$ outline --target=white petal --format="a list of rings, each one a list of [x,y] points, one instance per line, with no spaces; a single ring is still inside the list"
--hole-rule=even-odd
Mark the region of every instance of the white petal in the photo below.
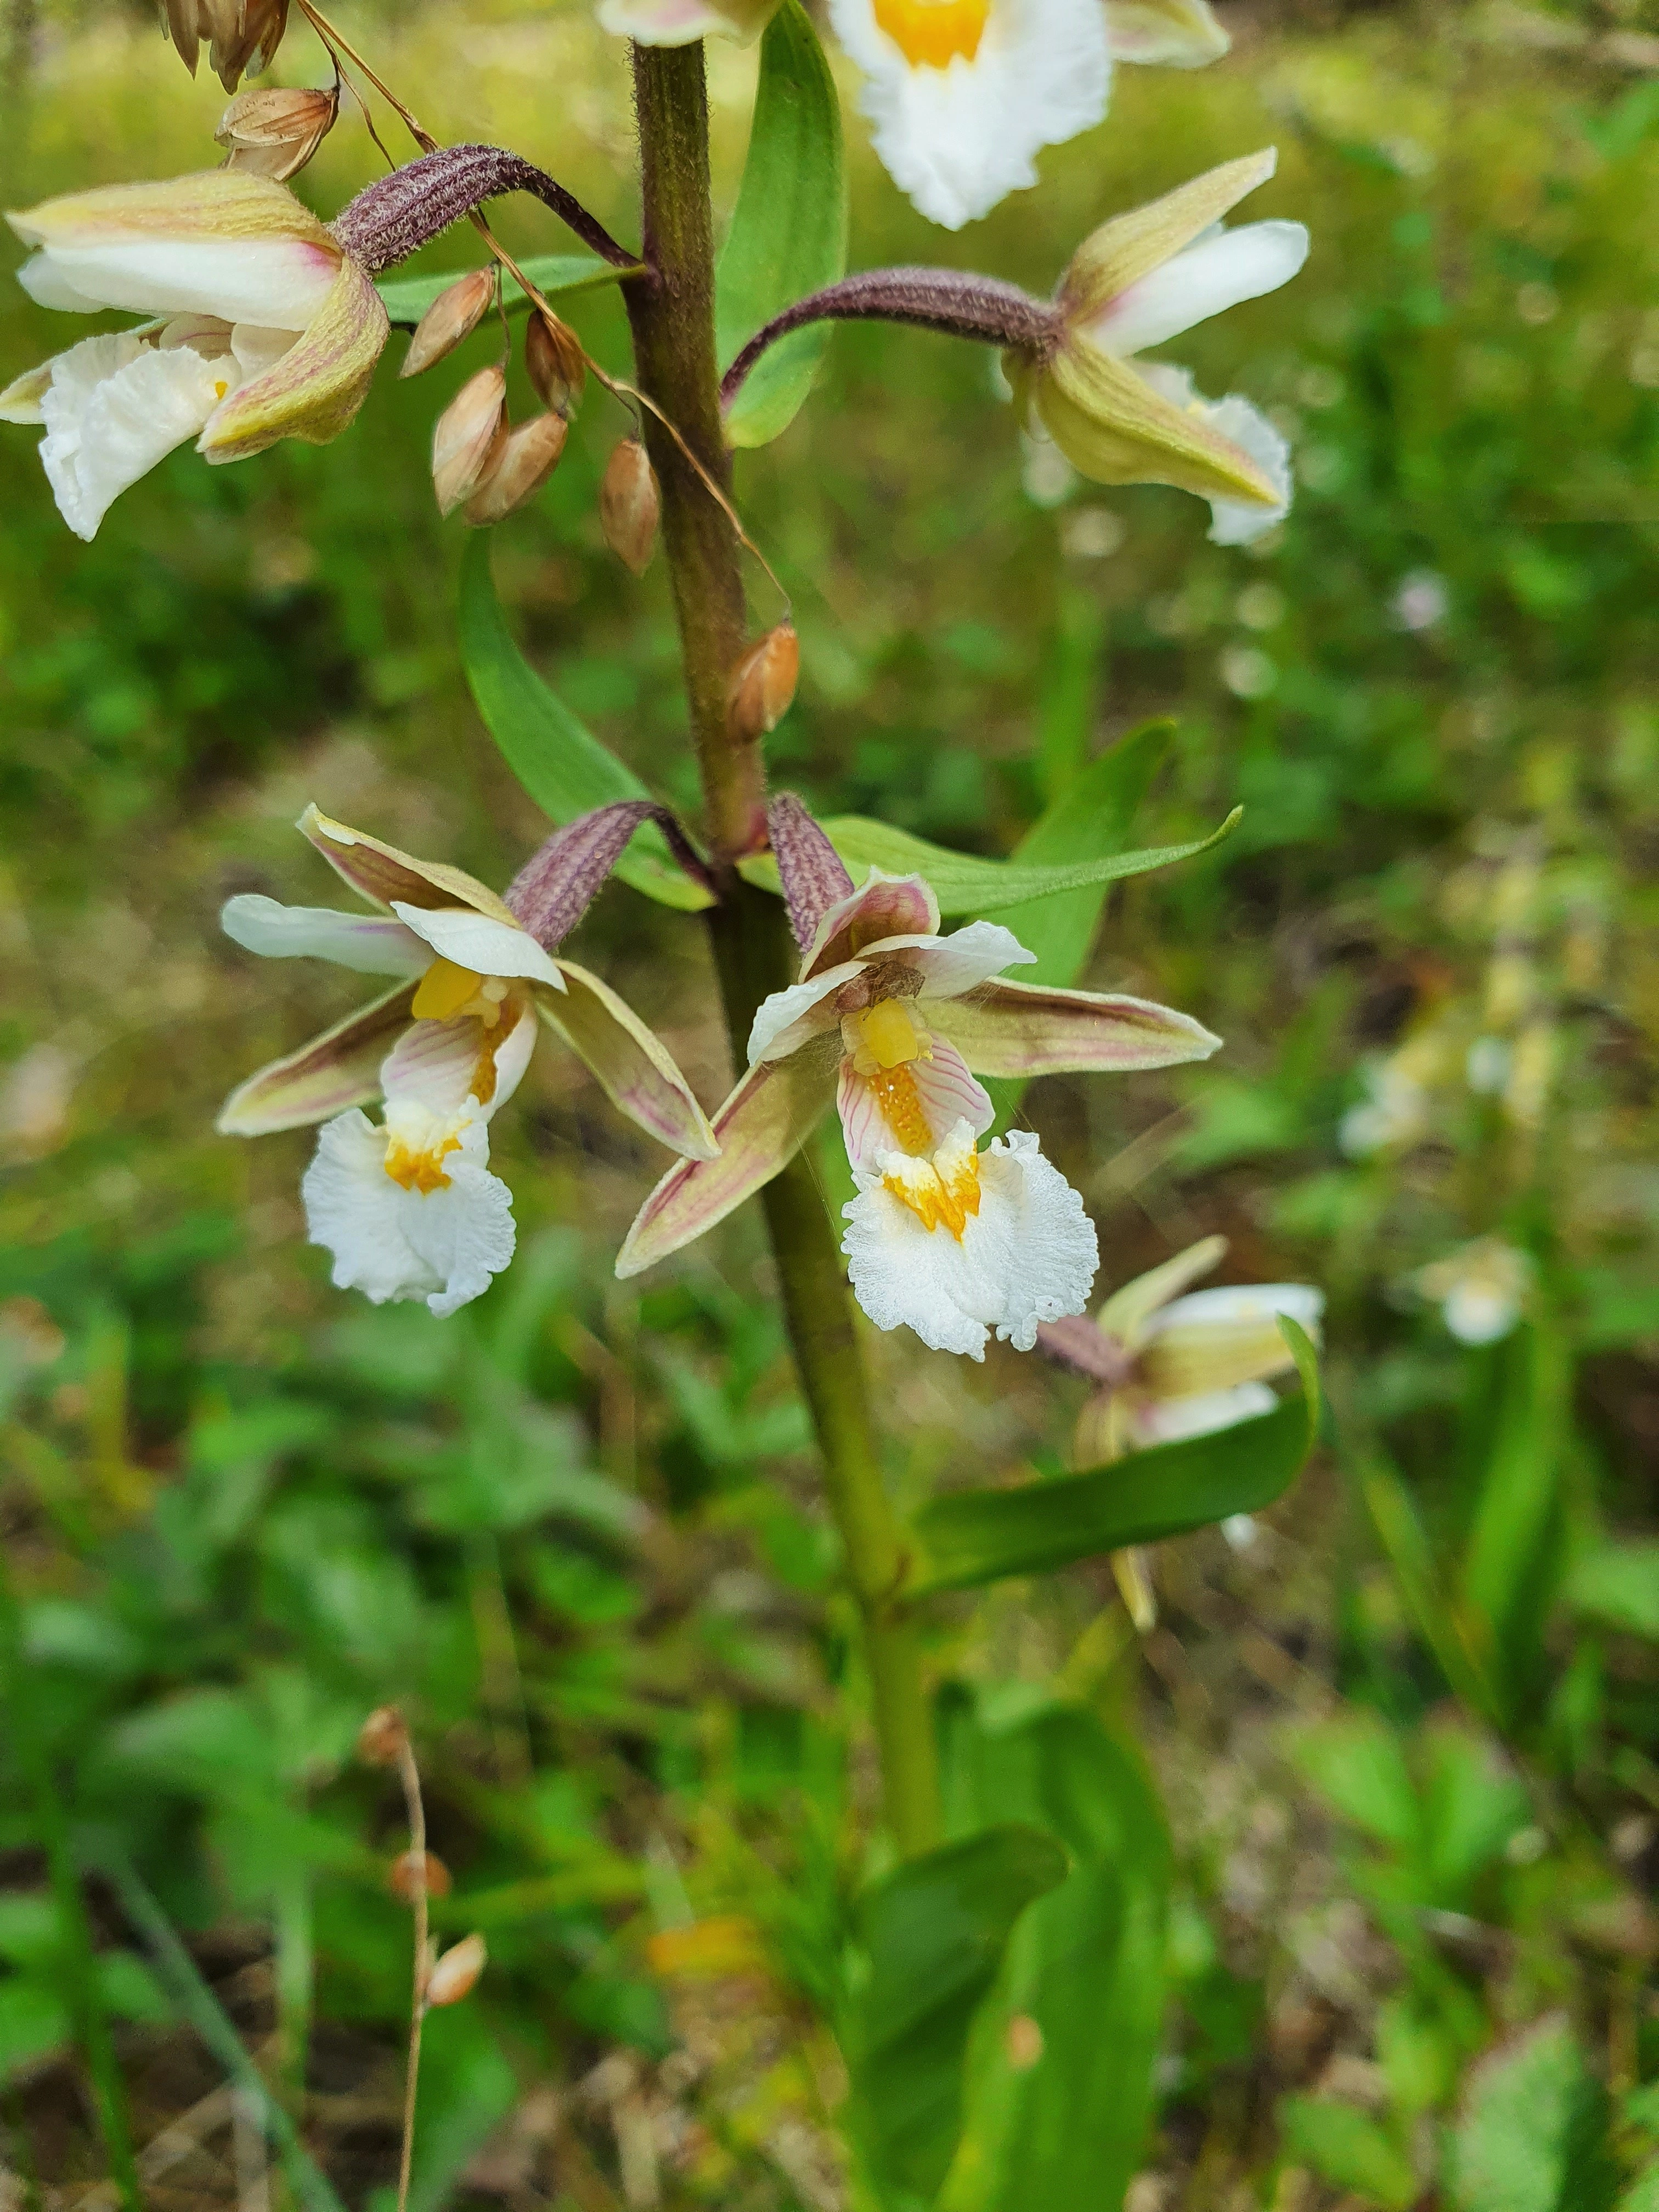
[[[526,1000],[521,999],[503,1007],[503,1025],[489,1030],[474,1016],[463,1015],[443,1020],[418,1019],[410,1023],[381,1066],[380,1081],[389,1109],[410,1103],[433,1115],[451,1115],[470,1110],[486,1121],[515,1091],[533,1052],[538,1026]]]
[[[21,286],[36,303],[49,309],[82,313],[101,312],[106,303],[77,290],[67,279],[51,255],[38,251],[15,273]]]
[[[1279,1400],[1266,1382],[1247,1382],[1226,1389],[1160,1401],[1141,1400],[1135,1407],[1135,1426],[1141,1444],[1149,1446],[1216,1432],[1273,1410]]]
[[[1457,1285],[1443,1301],[1443,1316],[1449,1332],[1461,1341],[1472,1346],[1496,1342],[1509,1334],[1520,1318],[1520,1299],[1489,1285],[1469,1283]]]
[[[995,1117],[995,1106],[953,1045],[936,1036],[932,1041],[932,1058],[908,1064],[918,1100],[935,1146],[963,1122],[975,1138],[990,1127]],[[904,1136],[888,1121],[877,1090],[855,1071],[850,1057],[842,1059],[837,1101],[849,1162],[855,1172],[877,1173],[878,1158],[896,1149],[908,1149]]]
[[[1232,394],[1218,402],[1209,402],[1196,393],[1190,372],[1166,364],[1136,362],[1136,368],[1144,380],[1164,398],[1200,416],[1208,426],[1238,446],[1263,471],[1278,495],[1277,503],[1270,507],[1243,501],[1212,499],[1211,542],[1221,544],[1248,544],[1281,521],[1291,507],[1293,490],[1288,442],[1273,422],[1248,400]]]
[[[538,980],[561,990],[565,988],[556,962],[526,931],[465,908],[426,908],[393,899],[392,910],[404,924],[442,957],[478,975]]]
[[[1184,1295],[1162,1309],[1152,1320],[1147,1334],[1150,1339],[1172,1328],[1201,1325],[1229,1327],[1251,1324],[1270,1316],[1284,1314],[1298,1323],[1311,1336],[1316,1333],[1324,1310],[1324,1295],[1314,1286],[1297,1283],[1220,1286]]]
[[[909,940],[901,939],[886,941],[896,949],[914,944],[914,954],[896,950],[894,954],[904,965],[915,965],[923,975],[923,998],[950,998],[962,995],[1011,966],[1033,963],[1037,957],[1023,946],[1013,932],[1004,926],[981,920],[945,937]],[[876,948],[866,948],[866,957],[876,957]]]
[[[957,54],[945,68],[912,64],[877,22],[872,0],[830,0],[830,17],[840,40],[866,78],[860,105],[871,122],[875,149],[896,183],[928,219],[952,229],[987,213],[1008,193],[1036,184],[1035,155],[1044,146],[1063,143],[1098,122],[1106,112],[1111,68],[1105,17],[1098,0],[991,0],[989,16],[973,59]]]
[[[310,1238],[333,1254],[332,1279],[337,1287],[359,1289],[374,1303],[422,1297],[434,1316],[446,1316],[481,1293],[513,1256],[515,1240],[510,1192],[488,1169],[488,1132],[483,1123],[473,1121],[459,1132],[459,1148],[447,1154],[447,1182],[428,1193],[404,1188],[386,1174],[387,1132],[354,1110],[325,1125],[302,1187]]]
[[[1217,226],[1127,289],[1084,326],[1088,336],[1109,352],[1123,358],[1160,344],[1233,306],[1277,289],[1299,272],[1307,258],[1310,240],[1305,226],[1289,221],[1266,221],[1231,228]]]
[[[28,267],[45,262],[51,270],[33,281],[65,287],[82,301],[149,314],[204,313],[230,321],[301,331],[320,310],[339,274],[338,252],[307,240],[179,240],[136,234],[106,237],[95,243],[49,246]]]
[[[52,383],[40,403],[47,433],[39,450],[60,511],[76,534],[90,541],[113,499],[182,443],[198,434],[228,387],[224,374],[187,347],[162,353],[124,333],[87,339],[54,361]]]
[[[249,380],[268,371],[292,349],[300,333],[295,330],[270,327],[248,323],[236,323],[229,331],[228,344],[240,368],[243,382]]]
[[[842,1244],[855,1294],[871,1320],[884,1330],[908,1325],[931,1347],[981,1358],[991,1330],[1021,1351],[1032,1348],[1039,1322],[1084,1312],[1098,1261],[1097,1238],[1078,1194],[1043,1157],[1033,1133],[1016,1130],[980,1158],[980,1212],[966,1222],[960,1241],[944,1225],[927,1231],[915,1214],[878,1180],[861,1176],[860,1195],[842,1211],[849,1224]]]
[[[399,922],[374,916],[309,907],[289,907],[263,895],[242,894],[228,900],[220,915],[222,929],[236,943],[258,956],[276,957],[317,957],[361,973],[406,976],[421,975],[432,963],[432,949]]]
[[[838,1018],[827,1002],[833,994],[863,974],[866,963],[855,959],[768,996],[756,1012],[747,1046],[749,1064],[787,1057],[809,1040],[834,1028]]]

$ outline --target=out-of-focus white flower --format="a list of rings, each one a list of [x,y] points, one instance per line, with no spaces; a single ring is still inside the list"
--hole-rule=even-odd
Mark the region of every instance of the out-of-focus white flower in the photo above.
[[[1398,629],[1414,633],[1429,629],[1443,620],[1449,609],[1449,595],[1445,579],[1434,571],[1422,568],[1407,573],[1399,582],[1390,603],[1390,617]]]
[[[1463,1344],[1485,1345],[1506,1337],[1520,1319],[1534,1279],[1534,1267],[1529,1255],[1498,1237],[1488,1237],[1471,1241],[1443,1260],[1418,1270],[1411,1282],[1423,1297],[1439,1304],[1447,1329]]]
[[[1338,1132],[1340,1148],[1351,1158],[1364,1158],[1383,1151],[1403,1151],[1421,1141],[1430,1130],[1431,1097],[1424,1083],[1395,1060],[1370,1062],[1363,1072],[1368,1096],[1344,1114]]]
[[[1221,220],[1239,200],[1273,176],[1278,156],[1270,149],[1220,167],[1155,203],[1102,225],[1074,254],[1058,289],[1063,328],[1056,343],[1030,354],[1009,353],[1006,364],[1019,405],[1042,424],[1080,474],[1105,483],[1156,482],[1188,490],[1211,501],[1214,542],[1243,545],[1260,537],[1284,518],[1291,499],[1289,447],[1279,428],[1249,402],[1235,395],[1213,403],[1198,394],[1188,370],[1139,357],[1231,307],[1277,289],[1298,272],[1309,251],[1308,232],[1299,222],[1267,221],[1227,229]]]
[[[715,1142],[696,1098],[659,1041],[598,976],[551,954],[512,907],[462,870],[420,860],[309,809],[298,827],[376,913],[286,907],[268,897],[244,894],[226,903],[222,925],[236,943],[264,957],[318,957],[359,972],[398,978],[389,993],[242,1084],[221,1110],[220,1130],[246,1136],[323,1123],[302,1189],[311,1239],[333,1254],[335,1285],[362,1290],[374,1303],[420,1297],[441,1317],[478,1296],[513,1256],[515,1237],[508,1188],[488,1170],[489,1123],[524,1077],[541,1023],[566,1038],[625,1115],[682,1153],[713,1152]],[[609,866],[574,863],[580,881],[560,904],[557,836],[519,880],[533,880],[539,906],[569,927]],[[379,1097],[386,1109],[378,1124],[360,1109]],[[581,846],[581,822],[561,836]]]
[[[41,306],[83,313],[122,308],[155,319],[137,328],[88,337],[0,391],[0,421],[45,426],[40,453],[60,511],[77,536],[91,540],[112,500],[189,438],[210,463],[243,459],[287,437],[325,443],[348,427],[365,397],[390,325],[370,277],[283,183],[241,170],[219,170],[158,183],[114,186],[60,197],[6,219],[34,254],[18,273],[21,284]]]
[[[1476,1037],[1469,1046],[1465,1061],[1466,1078],[1469,1089],[1481,1096],[1492,1096],[1501,1091],[1508,1079],[1511,1064],[1511,1048],[1507,1039],[1487,1034]]]
[[[937,899],[922,878],[872,872],[863,887],[823,902],[823,888],[848,881],[828,841],[800,809],[787,842],[777,802],[773,808],[775,849],[804,956],[801,981],[762,1003],[749,1042],[750,1068],[714,1121],[719,1158],[671,1170],[640,1212],[617,1260],[617,1273],[629,1276],[699,1237],[781,1170],[834,1097],[859,1195],[846,1209],[845,1252],[855,1296],[881,1328],[908,1325],[929,1346],[981,1358],[990,1334],[1030,1350],[1041,1322],[1081,1311],[1098,1261],[1095,1235],[1079,1200],[1025,1131],[977,1149],[995,1111],[976,1076],[1146,1069],[1206,1057],[1218,1042],[1191,1018],[1141,1000],[1001,981],[1001,969],[1033,958],[1006,928],[981,920],[943,937]],[[810,875],[817,889],[809,900],[799,888]]]

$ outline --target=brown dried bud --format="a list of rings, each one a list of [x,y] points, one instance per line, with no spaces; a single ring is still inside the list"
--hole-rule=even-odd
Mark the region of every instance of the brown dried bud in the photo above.
[[[562,454],[568,427],[562,416],[554,413],[538,416],[510,431],[493,470],[465,506],[465,521],[475,526],[494,524],[529,501],[544,483]]]
[[[500,366],[490,366],[469,379],[440,416],[434,427],[432,459],[434,488],[441,514],[447,516],[474,494],[495,466],[507,436],[505,375]]]
[[[532,307],[525,333],[524,349],[525,366],[532,385],[546,407],[567,419],[574,413],[584,390],[586,371],[582,349],[575,333],[557,317]]]
[[[728,682],[726,697],[727,727],[733,738],[750,742],[775,730],[793,702],[799,676],[799,655],[798,635],[787,619],[769,631],[738,664]]]
[[[459,2002],[473,1990],[488,1960],[487,1943],[483,1935],[475,1931],[439,1956],[427,1979],[424,1999],[428,2007],[443,2007]]]
[[[397,1707],[389,1705],[374,1710],[362,1726],[357,1739],[357,1755],[367,1764],[381,1766],[395,1766],[408,1742],[408,1732],[403,1716]]]
[[[210,40],[210,64],[227,91],[234,92],[244,70],[255,75],[270,62],[286,28],[289,0],[159,0],[164,35],[170,35],[192,77],[197,73],[201,39]]]
[[[493,267],[470,271],[442,291],[422,317],[413,334],[398,375],[404,378],[417,375],[443,358],[469,336],[488,311],[495,296],[496,279]]]
[[[416,1894],[418,1859],[412,1849],[401,1854],[388,1869],[387,1881],[392,1893],[404,1903],[412,1903]],[[447,1896],[453,1885],[448,1868],[435,1855],[427,1851],[424,1856],[426,1894],[432,1899]]]
[[[1019,2013],[1012,2015],[1006,2022],[1004,2037],[1005,2051],[1011,2070],[1018,2073],[1029,2071],[1041,2061],[1045,2049],[1045,2040],[1040,2023],[1029,2014]]]
[[[215,134],[216,142],[227,149],[226,167],[286,181],[309,161],[337,118],[338,92],[333,89],[262,89],[240,92],[228,103]]]
[[[599,506],[601,527],[608,544],[635,576],[641,575],[652,559],[660,507],[659,484],[642,444],[632,437],[621,441],[611,454],[600,485]]]

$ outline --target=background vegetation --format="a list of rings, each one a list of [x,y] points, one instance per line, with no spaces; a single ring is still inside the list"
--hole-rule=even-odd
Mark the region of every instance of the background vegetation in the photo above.
[[[980,350],[856,326],[838,331],[814,402],[779,443],[740,464],[741,502],[797,598],[800,702],[774,741],[777,780],[946,842],[1005,853],[1081,763],[1149,714],[1178,718],[1137,842],[1198,836],[1242,801],[1229,843],[1119,889],[1091,975],[1182,1006],[1222,1033],[1209,1066],[1112,1085],[1036,1088],[1026,1109],[1086,1195],[1103,1233],[1102,1292],[1206,1232],[1231,1239],[1228,1279],[1303,1279],[1327,1288],[1328,1447],[1290,1498],[1254,1527],[1164,1547],[1158,1626],[1137,1639],[1103,1566],[941,1602],[933,1641],[945,1721],[994,1741],[1036,1712],[1092,1711],[1109,1738],[1140,1743],[1162,1784],[1169,1864],[1148,1939],[1166,1962],[1154,2106],[1132,2211],[1446,2203],[1472,2212],[1659,2203],[1659,1297],[1654,1034],[1659,1022],[1659,32],[1638,9],[1221,9],[1238,36],[1232,57],[1195,77],[1124,70],[1109,122],[963,239],[913,218],[859,143],[853,260],[956,260],[1043,288],[1104,212],[1271,138],[1283,153],[1264,198],[1311,222],[1304,276],[1187,348],[1201,387],[1270,403],[1293,442],[1302,484],[1284,530],[1248,553],[1204,542],[1198,503],[1152,490],[1102,495],[1024,447]],[[260,968],[215,927],[230,891],[326,895],[291,823],[306,801],[504,881],[544,830],[495,756],[467,696],[453,645],[459,531],[432,512],[424,449],[444,392],[489,343],[416,386],[388,365],[357,428],[222,471],[181,454],[80,546],[52,511],[27,437],[0,443],[0,2203],[92,2202],[109,2161],[95,2120],[139,2145],[149,2199],[262,2200],[254,2124],[196,2031],[228,2018],[341,2197],[373,2203],[392,2170],[408,1915],[386,1893],[401,1806],[351,1763],[364,1712],[390,1696],[410,1711],[428,1778],[434,1844],[456,1878],[438,1911],[489,1936],[492,1964],[469,2004],[434,2018],[416,2185],[422,2212],[444,2203],[828,2208],[844,2201],[831,2115],[846,2094],[830,2022],[870,1787],[861,1742],[846,1733],[848,1623],[755,1224],[635,1284],[611,1279],[611,1255],[654,1169],[569,1057],[547,1054],[499,1151],[516,1194],[521,1257],[480,1306],[443,1325],[331,1291],[301,1238],[302,1138],[239,1146],[211,1134],[216,1101],[240,1075],[337,1010],[325,970]],[[621,53],[572,5],[365,6],[347,21],[440,137],[490,137],[543,159],[626,235],[629,119]],[[597,471],[623,424],[592,393],[546,495],[499,533],[495,565],[515,629],[566,699],[643,774],[688,805],[666,586],[635,587],[603,550]],[[3,157],[11,204],[103,179],[204,165],[222,100],[206,75],[192,89],[143,9],[12,3]],[[906,1502],[1061,1463],[1077,1392],[1036,1360],[994,1351],[981,1370],[878,1339],[872,1345]],[[590,957],[659,1026],[707,1101],[723,1093],[696,936],[618,885],[585,927]],[[1517,1328],[1468,1348],[1413,1279],[1471,1237],[1495,1234],[1530,1255],[1531,1287]],[[349,116],[301,182],[324,213],[374,170]],[[752,58],[711,58],[728,189],[741,160]],[[59,321],[20,301],[6,318],[3,375],[61,343]],[[577,310],[587,343],[619,368],[625,334],[603,296]],[[536,210],[509,210],[502,234],[526,250],[557,248]],[[296,27],[277,72],[314,75]],[[1135,1863],[1163,1869],[1150,1808]]]

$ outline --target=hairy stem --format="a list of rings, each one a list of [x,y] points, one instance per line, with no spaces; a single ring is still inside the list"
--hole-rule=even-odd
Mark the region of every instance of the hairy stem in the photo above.
[[[769,1186],[763,1200],[793,1350],[824,1459],[826,1487],[862,1620],[888,1821],[902,1851],[914,1856],[938,1841],[939,1818],[936,1756],[915,1631],[896,1602],[902,1562],[899,1534],[883,1487],[866,1386],[836,1238],[807,1163],[799,1157]],[[728,1026],[739,1061],[756,1006],[791,978],[791,944],[781,903],[742,881],[731,863],[765,838],[764,768],[757,745],[735,739],[726,723],[726,685],[746,645],[742,584],[731,526],[671,437],[647,421],[647,444],[662,486],[664,532],[682,641],[690,716],[721,900],[708,916]],[[672,420],[715,483],[726,486],[730,465],[722,440],[714,330],[714,271],[702,50],[635,48],[635,88],[641,140],[647,276],[624,282],[641,386]]]

